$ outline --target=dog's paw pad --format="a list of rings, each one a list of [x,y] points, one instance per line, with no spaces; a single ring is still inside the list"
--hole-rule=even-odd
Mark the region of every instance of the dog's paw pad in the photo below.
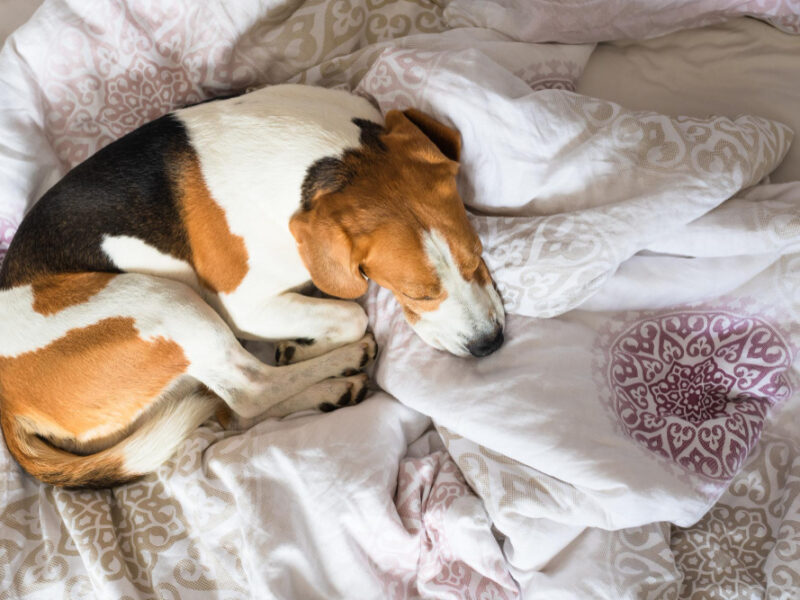
[[[353,403],[353,391],[351,386],[336,402],[336,406],[341,407],[348,406]]]
[[[360,374],[350,378],[351,382],[351,387],[339,399],[336,404],[340,407],[357,405],[364,400],[369,390],[368,385],[368,377],[364,374]]]
[[[309,351],[308,347],[314,344],[314,340],[309,338],[300,338],[292,340],[287,340],[280,342],[276,345],[275,358],[276,365],[283,366],[299,362],[308,358]]]
[[[346,383],[346,387],[340,388],[340,394],[335,402],[323,402],[317,407],[323,412],[329,412],[339,408],[356,405],[363,401],[366,397],[369,391],[368,384],[368,377],[364,373],[349,377],[345,380],[335,380],[340,387],[342,383]]]
[[[282,366],[285,365],[290,364],[295,352],[295,347],[285,342],[278,345],[275,352],[275,363]]]
[[[360,404],[366,397],[369,391],[369,387],[365,384],[357,393],[353,401],[353,404]]]

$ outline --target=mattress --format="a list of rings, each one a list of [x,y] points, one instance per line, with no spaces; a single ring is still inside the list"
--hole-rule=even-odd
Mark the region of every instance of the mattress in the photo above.
[[[371,375],[379,390],[359,405],[324,414],[307,412],[234,433],[209,420],[156,472],[135,483],[99,492],[46,487],[27,476],[0,445],[0,598],[544,598],[790,598],[800,596],[800,252],[800,181],[794,131],[798,122],[798,11],[792,2],[562,3],[555,12],[549,2],[400,1],[164,2],[50,0],[6,42],[0,60],[0,259],[26,211],[58,177],[115,138],[176,107],[236,91],[288,81],[348,89],[371,97],[383,111],[414,106],[459,129],[464,145],[458,184],[508,312],[505,346],[484,360],[460,359],[427,348],[411,331],[391,294],[373,285],[362,299],[381,350]],[[248,349],[269,361],[270,346],[250,343]]]

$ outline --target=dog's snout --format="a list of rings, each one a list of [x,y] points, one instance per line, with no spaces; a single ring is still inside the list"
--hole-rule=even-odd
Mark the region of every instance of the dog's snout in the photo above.
[[[504,343],[504,337],[502,328],[499,328],[497,331],[492,333],[468,344],[467,348],[472,355],[476,357],[481,357],[486,356],[496,351]]]

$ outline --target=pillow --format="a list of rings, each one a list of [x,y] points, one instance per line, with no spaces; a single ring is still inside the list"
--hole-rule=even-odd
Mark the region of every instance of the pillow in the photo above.
[[[664,114],[703,117],[709,114],[718,114],[733,117],[742,113],[755,114],[786,123],[797,132],[800,124],[800,40],[754,19],[738,18],[723,24],[675,33],[647,41],[614,42],[598,45],[578,83],[579,93],[621,103],[630,108],[655,110]],[[800,144],[793,144],[783,162],[769,177],[772,182],[800,181]]]
[[[562,1],[542,0],[451,0],[445,8],[444,17],[449,26],[478,26],[492,28],[518,40],[533,42],[585,43],[610,40],[651,38],[682,29],[691,28],[722,22],[738,16],[753,16],[764,20],[789,33],[800,33],[800,4],[795,0],[769,0],[759,1],[719,0],[575,0]]]

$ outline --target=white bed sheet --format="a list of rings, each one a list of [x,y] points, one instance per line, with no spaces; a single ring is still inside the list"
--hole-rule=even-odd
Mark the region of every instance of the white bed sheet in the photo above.
[[[577,309],[544,321],[511,314],[507,347],[472,368],[470,378],[456,377],[455,359],[421,348],[417,356],[402,353],[418,344],[387,295],[371,298],[385,346],[377,374],[405,403],[438,417],[443,443],[429,431],[429,418],[380,393],[359,407],[260,425],[241,435],[227,434],[211,423],[199,430],[154,476],[110,492],[72,492],[44,487],[23,474],[3,447],[0,451],[0,591],[11,597],[160,597],[481,598],[668,598],[736,587],[739,596],[800,590],[800,463],[796,441],[800,420],[797,398],[769,416],[767,433],[723,495],[720,486],[741,467],[736,463],[699,499],[693,475],[652,457],[631,439],[609,396],[592,405],[590,396],[610,383],[606,362],[626,359],[611,355],[612,342],[636,337],[633,327],[671,327],[659,314],[679,311],[686,322],[696,314],[736,313],[748,327],[774,322],[776,333],[790,328],[790,352],[797,356],[797,316],[800,303],[799,227],[793,207],[800,201],[800,183],[757,188],[686,224],[725,198],[682,195],[683,213],[669,213],[668,194],[625,216],[601,206],[606,187],[598,199],[588,190],[581,208],[592,210],[612,242],[629,241],[602,265],[602,279],[584,281]],[[110,140],[172,107],[236,87],[292,80],[348,88],[366,76],[363,88],[394,103],[417,98],[437,68],[465,67],[474,95],[437,108],[477,109],[468,98],[510,94],[505,115],[521,114],[533,165],[550,118],[530,126],[538,114],[581,119],[561,122],[565,145],[571,125],[584,153],[582,123],[613,147],[613,132],[635,132],[642,115],[616,120],[613,108],[563,92],[546,92],[561,116],[527,98],[535,88],[573,89],[592,46],[539,45],[508,41],[495,30],[448,29],[440,3],[412,0],[375,6],[368,2],[198,3],[188,0],[137,2],[51,0],[1,57],[0,122],[0,256],[29,204],[55,177]],[[552,276],[554,268],[584,256],[594,261],[592,227],[577,228],[562,186],[574,177],[607,172],[600,153],[587,152],[595,169],[563,171],[547,208],[542,232],[514,219],[475,218],[501,284],[514,269],[569,287],[575,281]],[[499,188],[520,207],[527,200],[520,187],[548,179],[547,167],[492,183],[491,160],[508,149],[478,112],[458,126],[482,161],[465,162],[465,199]],[[752,182],[789,137],[776,125],[764,138],[763,124],[734,144],[747,159],[727,191]],[[602,93],[628,107],[679,113],[660,104],[656,78],[652,97],[638,99],[628,82]],[[714,571],[719,547],[736,549],[735,539],[755,540],[733,569]],[[672,235],[658,240],[652,222],[635,237],[637,220],[660,209]],[[729,116],[745,112],[786,121],[793,116],[732,102]],[[648,489],[619,466],[627,460],[656,482]],[[540,262],[509,235],[517,230],[521,239],[539,240]],[[595,75],[606,84],[622,68],[600,62]],[[633,160],[627,191],[638,198],[649,186],[632,184],[638,164]],[[773,149],[760,155],[743,148],[756,137]],[[648,251],[626,261],[610,279],[615,266],[646,240]],[[654,162],[669,161],[666,144],[655,141]],[[526,303],[509,288],[508,307],[514,314]],[[729,121],[718,120],[721,139],[734,134]],[[670,132],[669,122],[651,114],[649,124]],[[720,500],[697,524],[690,524],[715,497]],[[154,96],[146,85],[157,79],[167,82]],[[483,208],[509,210],[514,205],[475,203]],[[755,344],[759,334],[745,328],[743,336]],[[661,430],[653,443],[675,441]],[[684,529],[653,519],[681,520]],[[653,61],[667,51],[654,45]],[[574,440],[578,422],[586,439]],[[775,55],[785,62],[788,45]],[[786,366],[776,354],[766,361]],[[380,55],[394,44],[403,50]],[[735,244],[709,244],[713,237]],[[552,314],[574,307],[570,300]]]

